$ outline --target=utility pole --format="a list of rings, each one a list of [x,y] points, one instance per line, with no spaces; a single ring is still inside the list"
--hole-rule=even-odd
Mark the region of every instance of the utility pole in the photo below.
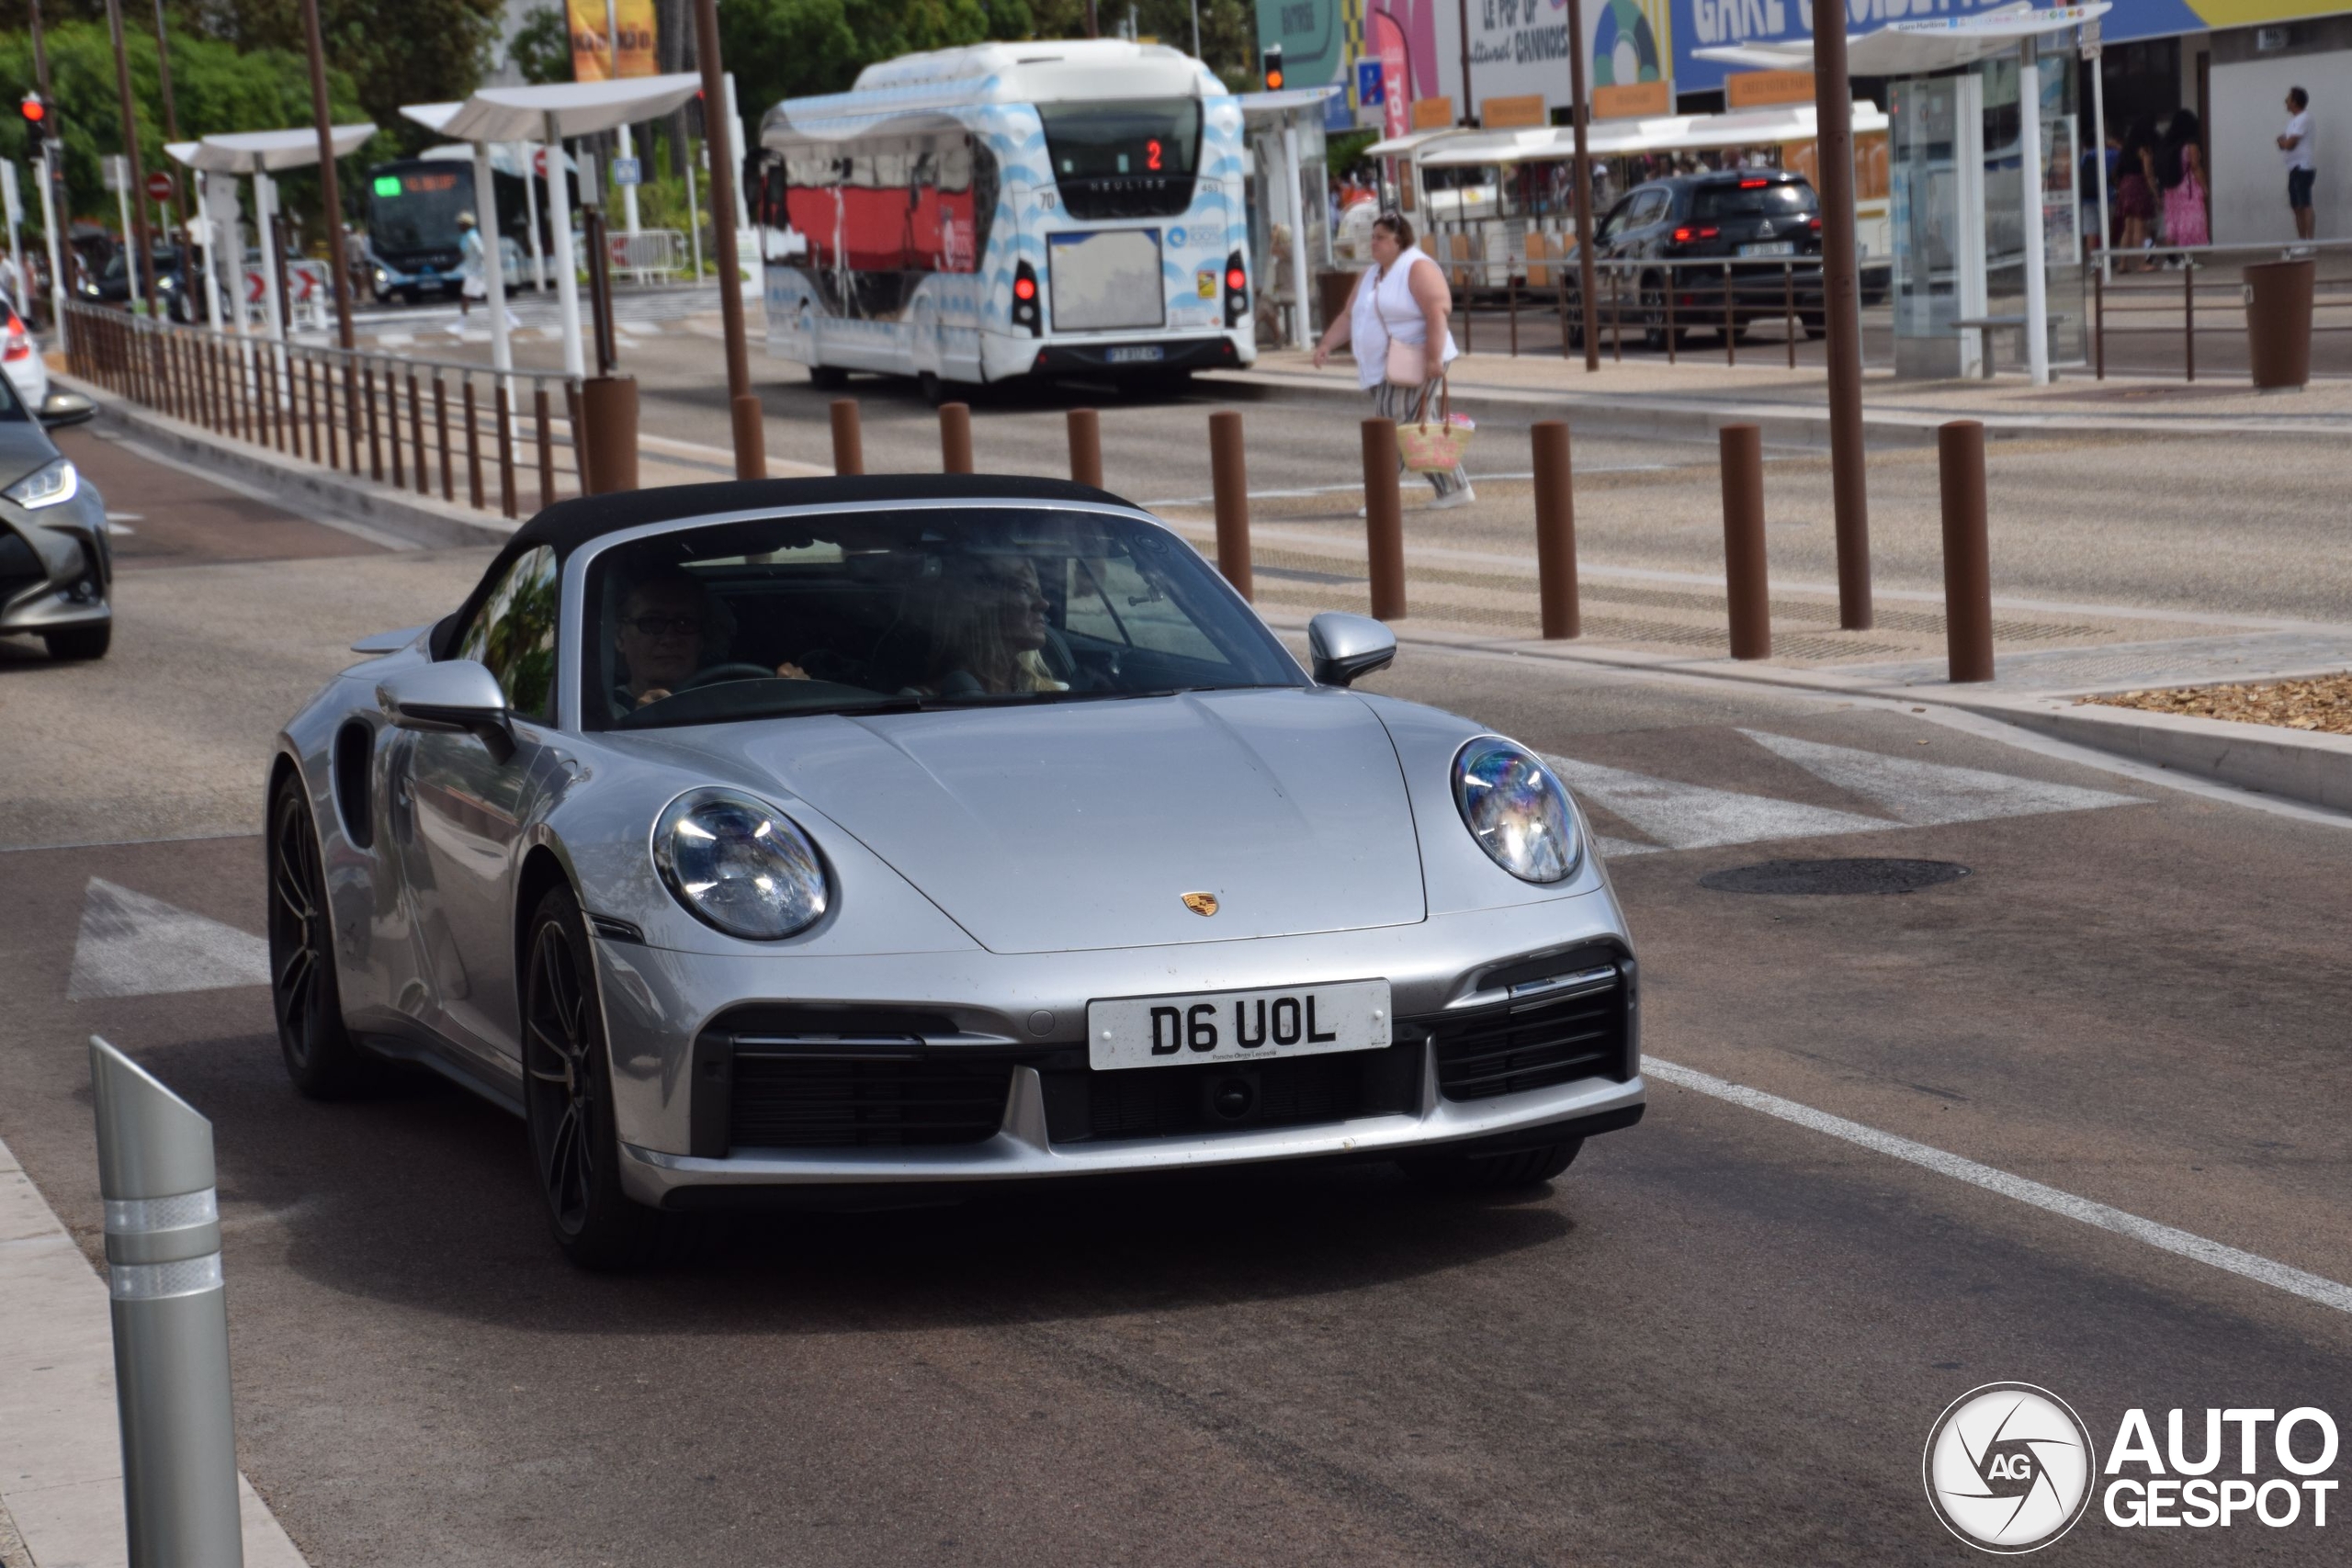
[[[328,239],[332,290],[337,317],[338,346],[348,352],[356,347],[332,118],[323,64],[322,28],[317,0],[302,0],[313,110],[320,150],[319,173],[323,219]],[[346,377],[351,376],[350,362],[346,360]]]
[[[722,64],[716,0],[695,0],[697,49],[710,167],[710,203],[713,213],[731,424],[738,479],[765,479],[764,435],[760,402],[752,389],[734,211],[740,121],[732,112]]]
[[[1589,151],[1589,108],[1585,55],[1586,38],[1581,0],[1567,0],[1572,102],[1573,153],[1572,189],[1578,258],[1580,325],[1588,373],[1600,370],[1597,317],[1596,266],[1593,252],[1590,164]]]
[[[160,95],[167,143],[180,141],[175,115],[175,98],[169,57],[164,0],[154,0],[155,28],[158,53]],[[189,184],[193,182],[192,178],[175,182],[176,208],[184,234],[189,214]],[[208,265],[210,265],[211,238],[207,230]]]
[[[1859,630],[1872,626],[1861,378],[1850,90],[1844,7],[1815,6],[1815,46],[1819,197],[1822,221],[1824,301],[1836,550],[1841,629]],[[2036,173],[2030,166],[2026,176],[2028,203],[2037,200]]]
[[[150,233],[145,216],[144,179],[138,141],[134,104],[125,46],[120,0],[107,0],[107,15],[116,62],[122,142],[126,162],[131,233],[125,238],[135,246],[134,265],[143,295],[153,310],[160,303],[155,293]]]

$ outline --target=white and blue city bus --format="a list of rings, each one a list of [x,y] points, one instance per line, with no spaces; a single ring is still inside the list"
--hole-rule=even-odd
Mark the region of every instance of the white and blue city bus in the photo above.
[[[1242,108],[1202,62],[1171,48],[1117,40],[994,43],[904,57],[865,69],[850,92],[780,102],[763,120],[757,186],[769,350],[808,367],[818,386],[839,386],[854,369],[916,377],[934,400],[957,386],[1067,376],[1174,384],[1193,370],[1252,363]]]

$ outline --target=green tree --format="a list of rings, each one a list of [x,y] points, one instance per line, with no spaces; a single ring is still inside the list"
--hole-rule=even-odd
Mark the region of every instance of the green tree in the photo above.
[[[312,118],[307,65],[302,56],[267,48],[247,49],[190,31],[172,35],[170,51],[175,111],[181,136],[307,125]],[[65,159],[65,175],[73,215],[115,221],[118,205],[103,186],[101,158],[122,151],[113,48],[104,22],[71,21],[45,28],[45,44]],[[160,101],[158,57],[152,32],[125,31],[142,164],[186,174],[165,157]],[[21,94],[35,85],[29,35],[20,31],[0,34],[0,88]],[[348,72],[329,68],[329,96],[338,120],[360,118],[358,94]],[[28,162],[23,121],[12,114],[0,128],[0,156]],[[287,180],[289,204],[315,201],[309,175]],[[31,191],[27,205],[39,214]]]
[[[528,12],[508,44],[508,58],[526,82],[541,85],[572,80],[573,66],[568,23],[564,11],[556,5],[539,5]]]

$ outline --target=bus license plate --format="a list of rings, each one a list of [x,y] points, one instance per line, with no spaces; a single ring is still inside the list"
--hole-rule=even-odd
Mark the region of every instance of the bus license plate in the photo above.
[[[1090,1066],[1098,1071],[1385,1048],[1391,1043],[1390,986],[1385,979],[1230,992],[1094,1000],[1087,1009]]]
[[[1133,363],[1157,363],[1164,359],[1164,349],[1157,345],[1114,347],[1106,350],[1106,362],[1114,364]]]

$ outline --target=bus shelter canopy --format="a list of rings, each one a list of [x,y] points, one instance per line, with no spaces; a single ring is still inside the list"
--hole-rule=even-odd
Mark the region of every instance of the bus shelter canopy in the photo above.
[[[1588,130],[1588,152],[1593,157],[1680,152],[1811,141],[1818,138],[1817,111],[1811,104],[1706,116],[1673,116],[1595,123]],[[1514,130],[1460,135],[1419,158],[1423,168],[1572,160],[1575,152],[1571,127],[1538,127]],[[1852,131],[1858,135],[1885,130],[1887,115],[1867,100],[1854,100],[1851,109]]]
[[[703,81],[696,72],[598,82],[484,87],[463,102],[403,106],[401,115],[455,141],[490,143],[542,140],[550,133],[569,140],[662,117],[699,96]]]
[[[1460,127],[1444,127],[1410,132],[1401,136],[1378,141],[1365,148],[1360,157],[1410,157],[1419,150],[1438,141],[1473,134]]]
[[[168,143],[164,151],[181,164],[200,171],[244,175],[312,166],[319,163],[319,140],[315,128],[305,128],[208,135],[198,141]],[[379,129],[371,122],[332,127],[331,134],[335,156],[340,158],[356,152]]]
[[[1967,17],[1895,21],[1867,34],[1849,34],[1849,73],[1854,76],[1917,76],[1968,65],[2013,50],[2021,40],[2076,28],[2113,9],[2107,0],[2090,4],[2039,8],[2024,3]],[[1695,58],[1758,69],[1811,71],[1814,47],[1811,40],[1715,46],[1692,50]]]

